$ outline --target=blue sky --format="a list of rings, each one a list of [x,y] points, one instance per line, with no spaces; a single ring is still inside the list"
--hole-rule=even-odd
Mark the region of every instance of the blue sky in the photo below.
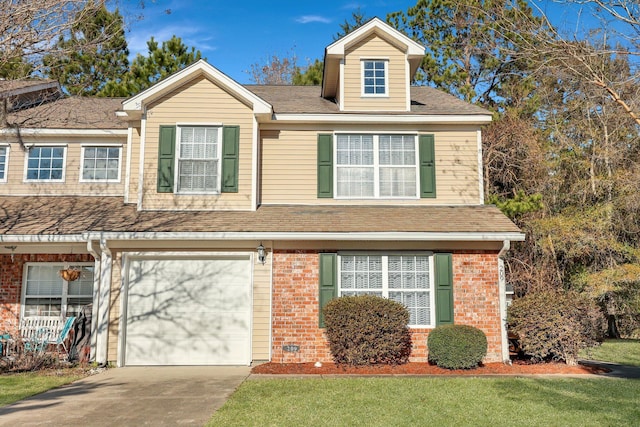
[[[265,63],[270,55],[290,56],[293,51],[298,58],[298,65],[307,65],[307,60],[322,59],[325,47],[333,42],[333,37],[340,29],[339,25],[360,7],[363,13],[369,17],[377,16],[385,20],[387,13],[406,10],[417,2],[409,0],[374,0],[359,2],[344,0],[299,1],[291,0],[244,0],[236,2],[228,0],[194,1],[189,0],[145,0],[145,7],[142,11],[143,18],[129,23],[127,39],[132,57],[137,53],[146,54],[146,42],[153,35],[157,41],[167,40],[174,34],[182,38],[186,45],[198,48],[211,64],[240,83],[250,83],[248,71],[253,63]],[[124,13],[137,11],[132,7],[138,2],[130,0],[130,5],[123,5]]]
[[[250,83],[248,71],[253,63],[265,64],[271,55],[288,56],[295,53],[301,66],[317,58],[322,59],[325,47],[333,42],[333,37],[340,29],[339,25],[351,16],[359,8],[368,17],[377,16],[385,21],[387,13],[406,10],[416,4],[416,0],[365,0],[361,1],[339,0],[243,0],[235,2],[230,0],[195,1],[191,0],[144,0],[145,8],[141,11],[136,8],[140,0],[125,0],[121,5],[125,16],[142,12],[142,19],[129,21],[127,38],[132,57],[137,53],[147,54],[146,43],[152,35],[159,42],[169,39],[174,34],[182,38],[186,45],[198,48],[211,64],[240,83]],[[584,18],[563,4],[546,1],[536,1],[555,23],[570,28]]]

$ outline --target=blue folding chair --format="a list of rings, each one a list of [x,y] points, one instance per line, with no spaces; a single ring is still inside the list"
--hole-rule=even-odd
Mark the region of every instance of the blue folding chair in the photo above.
[[[50,332],[49,328],[44,327],[38,329],[31,339],[29,339],[24,342],[24,350],[29,352],[41,353],[45,351],[47,346],[49,342]]]
[[[68,359],[69,354],[68,349],[65,342],[76,318],[77,317],[70,317],[66,319],[65,323],[58,336],[55,342],[57,352],[59,353],[60,347],[61,345],[63,349]]]

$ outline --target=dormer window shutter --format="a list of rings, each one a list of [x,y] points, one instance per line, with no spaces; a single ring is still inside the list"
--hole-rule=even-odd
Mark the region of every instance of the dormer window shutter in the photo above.
[[[161,125],[159,131],[158,158],[157,187],[157,193],[172,193],[174,185],[175,146],[176,144],[176,126],[169,126]]]
[[[221,192],[226,193],[238,193],[238,173],[239,151],[239,138],[240,126],[223,126],[222,162],[221,169],[222,183]]]
[[[436,198],[436,185],[435,162],[435,153],[434,134],[419,135],[419,147],[420,197],[423,198]]]
[[[318,134],[317,141],[317,198],[333,198],[333,134]]]

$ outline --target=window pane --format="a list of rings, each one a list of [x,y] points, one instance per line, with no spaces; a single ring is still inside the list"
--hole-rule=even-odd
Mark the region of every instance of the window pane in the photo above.
[[[417,166],[416,139],[415,135],[370,135],[339,134],[336,138],[336,193],[338,197],[366,198],[371,197],[417,197]]]
[[[363,61],[363,70],[362,75],[363,83],[363,92],[366,94],[386,94],[385,75],[385,61],[380,61]]]
[[[27,163],[27,179],[32,180],[62,180],[64,164],[64,147],[34,147],[29,150],[29,155]]]
[[[429,284],[428,257],[415,255],[403,255],[401,256],[389,256],[388,261],[389,288],[394,289],[429,289]]]
[[[7,151],[7,147],[0,147],[0,180],[5,178],[6,170]]]
[[[25,297],[41,295],[56,295],[61,296],[63,291],[63,279],[57,274],[61,267],[58,265],[30,265],[27,269],[27,273]]]
[[[91,299],[93,292],[93,267],[87,266],[79,267],[82,271],[80,277],[75,281],[68,283],[68,295],[73,296],[87,296]]]
[[[374,182],[374,167],[366,168],[342,167],[337,170],[337,189],[338,196],[347,197],[373,197],[375,189]]]
[[[66,312],[66,316],[69,317],[73,316],[76,317],[79,315],[83,307],[87,305],[92,303],[92,297],[77,298],[73,298],[68,298],[67,303]]]
[[[61,298],[25,298],[25,316],[61,316]]]
[[[404,305],[409,312],[410,316],[409,324],[414,325],[428,325],[430,322],[429,292],[389,292],[389,298]]]
[[[382,261],[380,256],[341,256],[341,289],[382,289]]]
[[[212,192],[217,190],[218,176],[218,163],[217,159],[218,145],[218,138],[219,128],[215,127],[184,127],[180,129],[180,156],[178,162],[178,191],[195,192]]]
[[[429,257],[425,255],[340,255],[340,295],[352,295],[373,294],[389,298],[406,306],[410,315],[410,325],[425,326],[431,325],[431,313],[429,267]],[[382,277],[383,270],[387,273],[388,277]]]

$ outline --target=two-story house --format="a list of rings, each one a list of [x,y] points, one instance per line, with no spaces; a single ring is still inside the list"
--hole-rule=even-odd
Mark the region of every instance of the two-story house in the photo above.
[[[130,99],[60,98],[10,112],[9,119],[21,126],[4,129],[0,147],[0,257],[1,261],[0,306],[4,329],[28,316],[70,316],[92,302],[93,356],[98,363],[110,361],[123,365],[249,364],[255,361],[310,362],[331,360],[322,325],[321,308],[333,297],[371,293],[399,301],[409,309],[413,344],[411,360],[426,361],[428,332],[441,323],[474,325],[486,333],[489,345],[487,362],[509,359],[504,321],[506,305],[500,258],[524,234],[495,207],[483,204],[481,127],[492,119],[489,112],[428,87],[411,87],[410,82],[425,52],[423,47],[376,18],[325,49],[323,87],[241,85],[204,61],[196,62]],[[64,281],[59,271],[72,266],[83,270],[77,280]]]

